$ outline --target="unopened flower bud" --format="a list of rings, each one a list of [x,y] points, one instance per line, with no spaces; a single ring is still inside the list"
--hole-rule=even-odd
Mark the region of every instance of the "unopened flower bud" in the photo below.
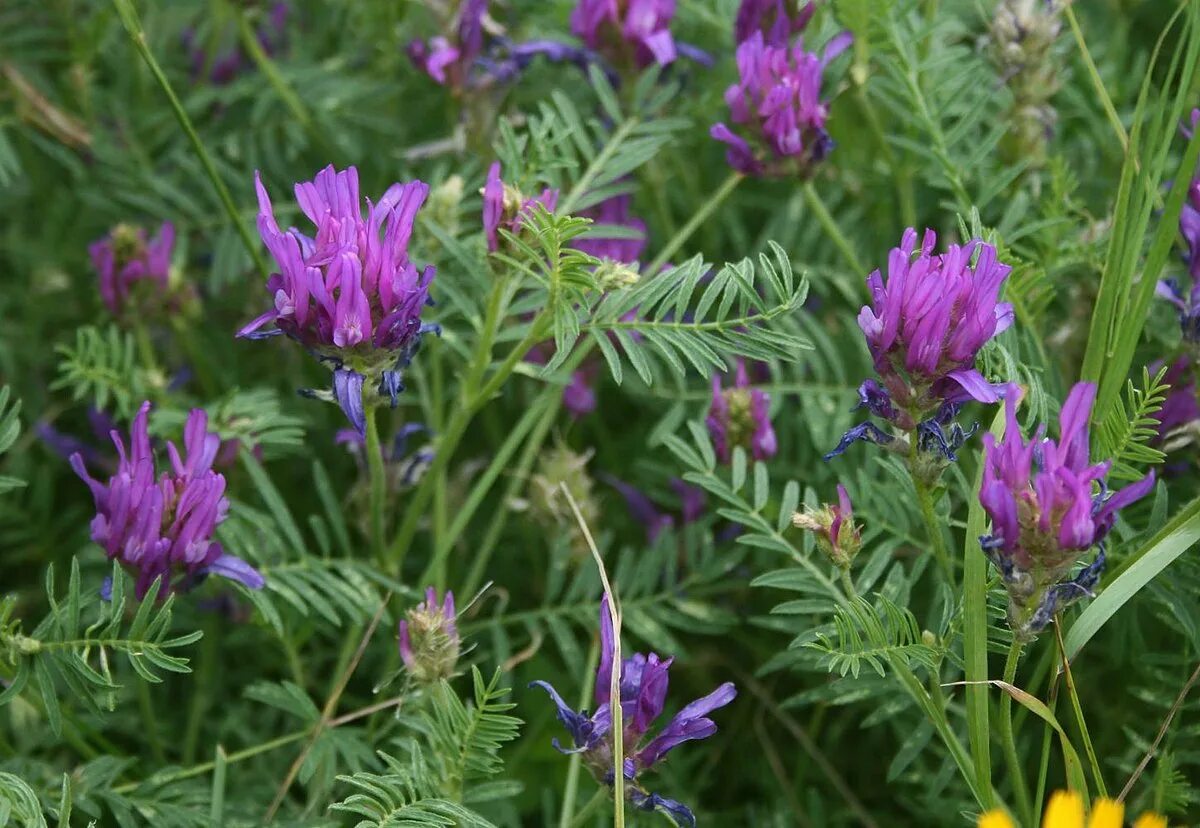
[[[853,521],[852,504],[845,488],[840,483],[837,487],[838,505],[826,504],[816,510],[809,509],[794,514],[792,520],[794,526],[815,533],[818,548],[838,567],[846,570],[861,547],[861,530]]]
[[[595,278],[599,289],[606,292],[620,290],[633,285],[639,281],[640,275],[637,269],[625,263],[606,259],[595,269]]]
[[[438,602],[436,590],[432,587],[427,587],[425,601],[409,611],[406,619],[399,622],[399,651],[406,668],[417,682],[426,684],[449,678],[453,675],[460,653],[460,640],[456,625],[456,614],[453,592],[447,591],[442,602]]]

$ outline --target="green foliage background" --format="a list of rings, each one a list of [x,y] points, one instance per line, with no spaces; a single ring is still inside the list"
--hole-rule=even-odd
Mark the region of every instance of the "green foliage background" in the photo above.
[[[18,0],[0,5],[0,636],[0,825],[601,825],[612,821],[602,790],[550,744],[562,731],[535,678],[590,706],[600,580],[569,510],[553,495],[553,450],[589,458],[573,487],[623,606],[626,647],[675,655],[670,710],[730,679],[741,690],[712,739],[674,751],[654,787],[693,806],[702,825],[969,825],[982,804],[1017,801],[999,746],[989,748],[1003,691],[978,683],[1000,677],[1011,637],[1003,623],[1005,594],[977,547],[987,522],[976,500],[980,442],[974,437],[935,495],[936,527],[954,562],[954,588],[937,576],[913,486],[902,464],[867,445],[827,464],[820,458],[855,421],[856,387],[872,370],[854,315],[867,298],[864,281],[909,226],[992,241],[1015,270],[1005,290],[1018,322],[983,352],[983,373],[1027,388],[1023,423],[1049,421],[1074,380],[1099,382],[1092,455],[1115,458],[1116,482],[1169,466],[1152,496],[1126,510],[1111,540],[1106,592],[1060,619],[1074,686],[1068,689],[1053,628],[1027,651],[1017,683],[1046,706],[1016,705],[1015,745],[1033,796],[1071,784],[1116,795],[1131,777],[1130,807],[1161,809],[1178,825],[1200,822],[1200,694],[1187,695],[1200,654],[1195,444],[1166,456],[1153,445],[1154,415],[1167,390],[1156,364],[1181,346],[1174,311],[1151,296],[1158,277],[1183,276],[1177,218],[1200,148],[1176,129],[1200,97],[1200,1],[1096,0],[1077,4],[1050,53],[1056,123],[1039,154],[1013,143],[1013,95],[989,57],[990,0],[835,0],[821,5],[807,42],[850,29],[856,44],[826,83],[835,151],[809,182],[733,179],[708,125],[728,116],[721,94],[734,77],[731,0],[679,0],[674,32],[717,56],[711,70],[685,63],[610,87],[601,75],[536,62],[515,84],[463,102],[411,67],[404,44],[436,33],[437,3],[296,1],[283,48],[219,86],[194,79],[179,34],[189,26],[211,57],[252,35],[267,11],[257,3]],[[371,555],[366,475],[334,437],[343,415],[294,391],[328,385],[327,371],[291,343],[235,341],[233,333],[272,301],[241,233],[253,233],[255,169],[276,196],[281,223],[297,217],[283,193],[327,164],[358,166],[365,194],[418,177],[441,193],[419,219],[412,258],[437,264],[432,317],[444,327],[413,363],[400,409],[380,412],[384,442],[406,421],[428,424],[438,459],[416,486],[387,493],[383,555]],[[41,423],[93,443],[86,408],[104,408],[124,426],[143,398],[155,403],[152,432],[175,439],[189,407],[205,406],[221,434],[261,446],[224,469],[233,506],[219,537],[267,577],[259,594],[210,582],[195,593],[137,605],[124,577],[88,539],[92,500],[64,461],[37,437]],[[166,318],[114,321],[101,303],[86,246],[121,221],[154,226],[169,219],[179,230],[173,277],[191,292]],[[779,454],[768,463],[717,464],[703,426],[711,375],[741,355],[766,362]],[[394,630],[427,582],[458,593],[466,652],[453,681],[417,689],[399,669]],[[625,190],[650,229],[641,281],[622,292],[600,293],[588,258],[567,246],[588,228],[569,214]],[[485,256],[477,192],[493,159],[521,189],[560,187],[560,211],[537,214],[504,256]],[[790,515],[830,499],[839,480],[850,489],[864,534],[850,596]],[[706,518],[648,539],[604,474],[630,481],[676,512],[670,481],[678,476],[707,490]],[[491,15],[513,40],[568,37],[569,2],[494,1]],[[238,225],[135,44],[143,34],[233,204]],[[561,389],[585,358],[597,368],[599,409],[578,421],[561,412]],[[553,338],[558,353],[544,368],[520,361],[525,344]],[[664,822],[662,815],[627,812],[626,825]],[[97,595],[105,575],[117,586],[110,604]],[[967,412],[989,428],[994,411]]]

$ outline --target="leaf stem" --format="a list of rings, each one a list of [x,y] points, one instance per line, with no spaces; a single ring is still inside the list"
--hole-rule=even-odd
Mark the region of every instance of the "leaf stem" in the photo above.
[[[1089,761],[1090,767],[1095,785],[1100,796],[1107,798],[1108,795],[1097,757],[1075,687],[1070,667],[1070,661],[1066,657],[1062,634],[1061,626],[1056,620],[1054,626],[1067,693],[1070,700]]]
[[[564,790],[562,809],[560,813],[559,828],[568,828],[579,823],[584,817],[590,813],[589,809],[603,796],[605,790],[602,786],[577,816],[573,814],[582,764],[582,755],[574,752],[570,757]],[[588,708],[593,682],[587,678],[595,672],[599,658],[599,646],[597,640],[593,640],[588,654],[580,696],[576,709],[582,710]]]
[[[143,721],[143,727],[153,755],[156,761],[161,765],[166,765],[166,758],[162,743],[159,737],[159,730],[158,719],[150,692],[150,683],[139,677],[137,684],[138,701]]]
[[[112,0],[135,49],[144,60],[158,84],[168,99],[171,109],[190,142],[231,221],[235,227],[251,259],[265,279],[270,273],[258,245],[241,219],[238,209],[228,189],[218,173],[212,160],[169,81],[148,46],[146,36],[132,0]]]
[[[803,190],[806,202],[831,240],[838,249],[853,273],[861,274],[866,271],[855,253],[853,248],[828,210],[823,201],[810,180],[804,183]]]
[[[384,540],[384,508],[386,492],[386,472],[376,418],[377,406],[370,405],[365,409],[366,451],[369,477],[369,535],[372,557],[383,565],[386,561],[386,552]]]
[[[912,434],[912,445],[908,459],[908,467],[917,497],[919,508],[926,531],[927,537],[937,562],[949,584],[953,587],[956,582],[942,530],[937,520],[932,493],[915,469],[919,448],[916,434]]]
[[[501,364],[495,369],[487,383],[475,394],[458,406],[435,447],[435,457],[421,483],[416,489],[405,511],[405,518],[391,544],[389,557],[397,572],[401,572],[420,519],[433,493],[433,482],[442,469],[446,467],[474,415],[498,391],[516,366],[532,347],[544,337],[549,316],[544,312],[531,323],[528,333],[509,353]],[[438,550],[426,570],[424,579],[437,575],[444,563],[449,550],[448,546]],[[477,349],[475,360],[490,360],[490,347]]]
[[[697,212],[693,214],[686,224],[675,233],[649,264],[642,269],[642,273],[652,276],[658,272],[663,266],[736,188],[745,176],[737,172],[732,172],[711,196],[705,201]]]
[[[1013,731],[1012,714],[1012,696],[1007,692],[1002,694],[1000,701],[1000,714],[998,724],[999,734],[1009,771],[1010,779],[1020,818],[1019,823],[1026,825],[1033,825],[1033,812],[1024,773],[1017,750]],[[1004,683],[1016,686],[1015,679],[1023,644],[1014,636],[1006,659],[1003,676]]]

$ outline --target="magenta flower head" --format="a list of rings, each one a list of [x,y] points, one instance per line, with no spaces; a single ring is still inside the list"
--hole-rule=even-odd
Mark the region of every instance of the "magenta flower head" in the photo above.
[[[127,311],[135,311],[143,304],[162,304],[168,294],[170,266],[176,232],[172,223],[164,221],[156,237],[148,240],[146,232],[143,228],[122,224],[118,225],[107,235],[89,245],[88,252],[99,279],[99,290],[104,303],[114,316],[122,316]]]
[[[294,228],[281,231],[265,188],[256,172],[259,232],[279,268],[266,284],[276,306],[244,327],[237,335],[254,339],[286,333],[334,368],[333,396],[360,434],[365,428],[365,405],[388,399],[394,408],[402,385],[402,371],[410,362],[426,332],[440,330],[436,325],[421,322],[420,314],[429,301],[429,289],[436,270],[431,264],[420,270],[409,258],[408,246],[416,216],[430,189],[422,181],[391,185],[376,204],[367,199],[365,215],[359,197],[358,173],[354,166],[339,172],[331,164],[310,181],[295,185],[296,202],[317,230],[311,237]]]
[[[132,424],[128,451],[117,430],[110,432],[119,456],[118,468],[105,485],[90,477],[80,452],[70,456],[71,467],[92,491],[97,513],[91,524],[91,538],[104,548],[110,560],[116,560],[136,576],[135,592],[140,601],[157,578],[162,577],[163,590],[186,591],[211,573],[237,581],[254,590],[263,587],[263,577],[247,563],[227,553],[212,537],[217,525],[225,519],[230,504],[224,496],[225,478],[211,469],[221,442],[218,435],[208,432],[206,412],[195,408],[187,419],[184,431],[185,456],[181,456],[173,442],[166,445],[171,467],[157,476],[147,425],[150,403],[143,403]]]
[[[483,19],[487,12],[488,0],[463,0],[460,5],[452,40],[442,36],[432,37],[427,44],[417,39],[408,45],[408,54],[413,63],[438,83],[456,89],[462,89],[466,87],[470,71],[483,51],[484,41]]]
[[[436,589],[427,587],[425,601],[409,611],[405,619],[399,622],[398,630],[400,655],[406,668],[416,681],[426,684],[452,677],[460,654],[461,643],[456,624],[457,618],[453,593],[447,590],[442,601],[438,601]]]
[[[861,530],[853,521],[852,503],[845,487],[840,482],[837,486],[838,501],[836,505],[827,504],[816,510],[807,509],[793,515],[793,526],[815,533],[819,547],[834,564],[843,569],[848,569],[861,547]]]
[[[1154,485],[1154,472],[1112,495],[1103,483],[1112,461],[1090,464],[1088,422],[1097,389],[1092,383],[1076,383],[1060,411],[1060,436],[1057,442],[1046,437],[1043,425],[1029,443],[1023,439],[1015,413],[1020,390],[1011,385],[1005,395],[1006,431],[1000,443],[990,433],[984,436],[985,455],[980,501],[992,522],[992,534],[981,537],[981,546],[1000,572],[1010,597],[1008,621],[1015,634],[1029,640],[1042,630],[1059,610],[1082,596],[1091,596],[1105,566],[1104,540],[1113,527],[1118,511],[1145,495]],[[1081,553],[1099,545],[1096,559],[1073,578],[1066,577]]]
[[[712,377],[712,398],[708,414],[705,421],[719,460],[723,463],[730,463],[733,447],[740,446],[748,449],[755,460],[768,460],[777,452],[777,441],[770,419],[769,409],[770,397],[765,391],[751,387],[744,360],[738,359],[734,385],[730,388],[723,388],[719,374]]]
[[[1003,397],[1004,387],[990,384],[975,367],[977,354],[984,344],[1013,324],[1012,306],[998,301],[999,291],[1012,268],[998,261],[995,248],[979,241],[949,246],[944,254],[933,254],[937,236],[928,229],[918,250],[916,230],[905,231],[901,245],[890,252],[886,281],[878,269],[866,279],[873,303],[862,308],[858,319],[881,382],[867,380],[859,387],[860,405],[906,432],[916,431],[923,448],[938,449],[949,461],[968,435],[954,425],[949,436],[945,432],[963,403],[973,400],[991,404]],[[841,453],[856,439],[888,444],[894,438],[869,422],[851,429],[826,459]]]
[[[708,717],[710,713],[730,703],[738,694],[734,685],[727,681],[709,694],[686,705],[652,738],[645,738],[665,707],[672,658],[663,659],[653,652],[648,654],[636,653],[622,660],[620,671],[620,703],[623,726],[625,792],[634,806],[647,811],[660,811],[671,817],[678,825],[695,827],[696,822],[691,810],[679,802],[645,791],[640,777],[671,750],[686,741],[704,739],[716,733],[717,725]],[[584,763],[597,779],[611,785],[614,779],[612,742],[611,675],[614,664],[615,639],[611,613],[606,595],[601,601],[600,618],[601,653],[594,687],[596,710],[590,716],[586,710],[577,712],[570,708],[550,684],[541,680],[530,683],[545,690],[557,708],[557,717],[572,736],[572,747],[563,747],[556,738],[553,746],[564,754],[581,754]]]
[[[735,43],[740,44],[748,40],[757,32],[762,32],[767,46],[786,47],[793,35],[803,31],[810,21],[816,9],[815,0],[810,0],[799,9],[794,16],[789,13],[789,8],[794,8],[797,0],[742,0],[739,6],[734,27]]]
[[[500,176],[501,164],[497,161],[490,166],[485,186],[482,191],[483,201],[483,223],[489,253],[497,252],[500,246],[499,230],[503,229],[515,235],[520,231],[523,222],[539,204],[548,212],[553,213],[557,206],[559,190],[545,187],[539,196],[527,198],[516,188],[503,182]]]
[[[445,34],[432,37],[428,41],[414,40],[408,44],[406,51],[413,64],[439,84],[459,93],[484,86],[511,81],[536,58],[541,56],[553,62],[571,62],[585,68],[592,58],[586,52],[570,45],[550,40],[537,40],[516,44],[501,36],[489,37],[483,23],[488,11],[488,0],[461,0],[456,16]]]
[[[736,53],[739,81],[727,89],[725,96],[733,123],[742,128],[737,133],[724,123],[717,123],[709,130],[712,137],[728,145],[726,157],[731,167],[744,174],[758,176],[808,175],[816,163],[824,159],[834,147],[825,127],[829,107],[820,98],[824,69],[853,42],[850,33],[839,34],[829,42],[820,56],[806,51],[799,39],[794,45],[772,44],[759,29],[738,45]]]
[[[630,56],[638,68],[645,68],[654,62],[663,67],[674,61],[679,54],[670,27],[675,11],[675,0],[578,0],[570,19],[571,30],[590,48],[606,56],[619,65],[629,62]]]

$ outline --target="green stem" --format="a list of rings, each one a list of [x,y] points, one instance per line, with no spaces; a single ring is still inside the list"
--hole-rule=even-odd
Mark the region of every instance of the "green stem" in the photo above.
[[[371,553],[374,559],[382,564],[386,562],[386,552],[384,538],[384,509],[386,490],[386,473],[376,419],[377,406],[369,405],[365,411],[366,445],[369,479],[369,533]]]
[[[159,730],[157,717],[150,692],[149,682],[139,679],[137,683],[139,705],[141,712],[145,734],[155,760],[162,765],[166,765],[166,756],[159,735]]]
[[[675,233],[652,261],[641,270],[645,274],[652,275],[657,273],[662,267],[736,188],[744,178],[743,174],[733,171],[715,192],[709,197],[680,230]]]
[[[257,34],[252,26],[246,13],[239,7],[240,3],[232,3],[236,10],[240,40],[244,48],[298,123],[308,132],[326,158],[332,159],[334,149],[325,133],[318,129],[310,113],[299,96],[283,76],[275,63],[262,47]]]
[[[843,590],[848,598],[853,598],[857,597],[857,591],[849,572],[849,568],[841,568],[841,582]]]
[[[803,187],[803,192],[807,203],[826,233],[842,255],[852,272],[856,274],[864,273],[865,269],[857,257],[853,248],[826,207],[810,181],[806,181]]]
[[[449,550],[466,529],[471,519],[503,472],[508,468],[508,463],[521,443],[532,430],[540,431],[541,422],[552,421],[556,409],[555,396],[561,393],[557,386],[552,385],[532,404],[506,437],[487,468],[475,481],[465,501],[456,508],[453,522],[439,537],[434,558],[443,559],[449,554]],[[481,556],[475,554],[475,566],[481,562]],[[500,509],[505,508],[505,503],[500,503]],[[436,584],[443,589],[446,584]]]
[[[561,391],[556,385],[542,391],[542,399],[535,403],[535,407],[544,403],[547,407],[526,444],[515,468],[511,472],[508,485],[500,498],[501,508],[496,510],[485,534],[482,543],[474,554],[474,561],[462,595],[473,595],[482,583],[486,568],[503,532],[511,512],[507,505],[528,481],[529,475],[552,426],[561,405]],[[591,340],[579,343],[576,350],[563,366],[563,373],[572,372],[592,349]]]
[[[1011,783],[1019,814],[1021,824],[1033,825],[1033,812],[1025,777],[1015,743],[1012,720],[1012,696],[1005,691],[1000,700],[999,733],[1006,761],[1008,765]],[[1005,663],[1003,680],[1007,683],[1015,686],[1015,678],[1021,652],[1021,642],[1014,637]]]
[[[225,764],[235,763],[301,740],[308,736],[310,731],[304,730],[282,736],[270,741],[225,756]],[[155,785],[165,785],[211,772],[215,766],[215,761],[209,761],[173,773],[166,776],[153,778]],[[112,789],[113,793],[124,794],[136,790],[143,782],[137,781],[117,786]]]
[[[581,828],[587,821],[600,807],[609,795],[606,787],[600,787],[593,796],[573,819],[569,822],[569,828]]]
[[[915,433],[912,438],[912,446],[909,456],[909,471],[916,493],[919,507],[927,536],[938,564],[950,585],[954,587],[955,579],[944,537],[936,516],[932,493],[927,485],[920,478],[915,469],[917,456],[919,449]]]
[[[214,670],[217,657],[217,623],[212,619],[208,619],[204,625],[204,635],[200,643],[200,650],[196,672],[196,688],[192,697],[183,743],[182,756],[182,764],[190,764],[194,761],[202,722],[207,709],[213,685]]]
[[[1062,638],[1061,628],[1057,622],[1055,628],[1060,653],[1062,654],[1062,666],[1067,694],[1072,706],[1095,784],[1100,796],[1107,798],[1108,794],[1100,769],[1098,760],[1076,690],[1071,671],[1069,659],[1065,655]]]
[[[1097,93],[1108,120],[1121,145],[1123,151],[1128,151],[1129,137],[1123,125],[1100,76],[1098,68],[1095,63],[1086,44],[1083,34],[1074,13],[1072,3],[1066,3],[1064,12],[1081,55]]]
[[[564,791],[562,809],[560,813],[559,828],[568,828],[589,813],[589,809],[597,798],[604,794],[606,789],[602,786],[597,794],[585,807],[578,816],[573,816],[574,808],[582,764],[582,754],[576,753],[570,757]],[[586,663],[580,698],[577,708],[581,710],[588,706],[592,690],[592,682],[585,678],[594,674],[599,658],[599,646],[597,640],[593,640]]]
[[[433,482],[450,460],[459,442],[475,414],[496,393],[528,351],[544,337],[549,322],[544,312],[534,320],[527,334],[509,353],[480,391],[457,408],[436,445],[434,460],[407,507],[404,520],[391,544],[389,557],[397,572],[401,571],[419,521],[433,493]],[[448,547],[441,552],[441,559],[432,559],[425,573],[427,578],[441,566],[448,551]],[[476,355],[476,359],[490,360],[490,346],[485,354],[481,348]]]
[[[589,165],[567,195],[559,204],[555,212],[559,215],[569,215],[579,200],[586,192],[591,183],[607,164],[624,142],[629,133],[639,125],[641,119],[634,117],[623,123],[610,137],[601,151]]]
[[[165,74],[150,50],[142,27],[132,0],[112,0],[117,12],[135,48],[146,63],[167,98],[175,116],[188,138],[231,221],[237,230],[246,249],[257,268],[266,279],[269,272],[258,245],[241,219],[239,212],[226,185],[220,177],[210,156]]]

